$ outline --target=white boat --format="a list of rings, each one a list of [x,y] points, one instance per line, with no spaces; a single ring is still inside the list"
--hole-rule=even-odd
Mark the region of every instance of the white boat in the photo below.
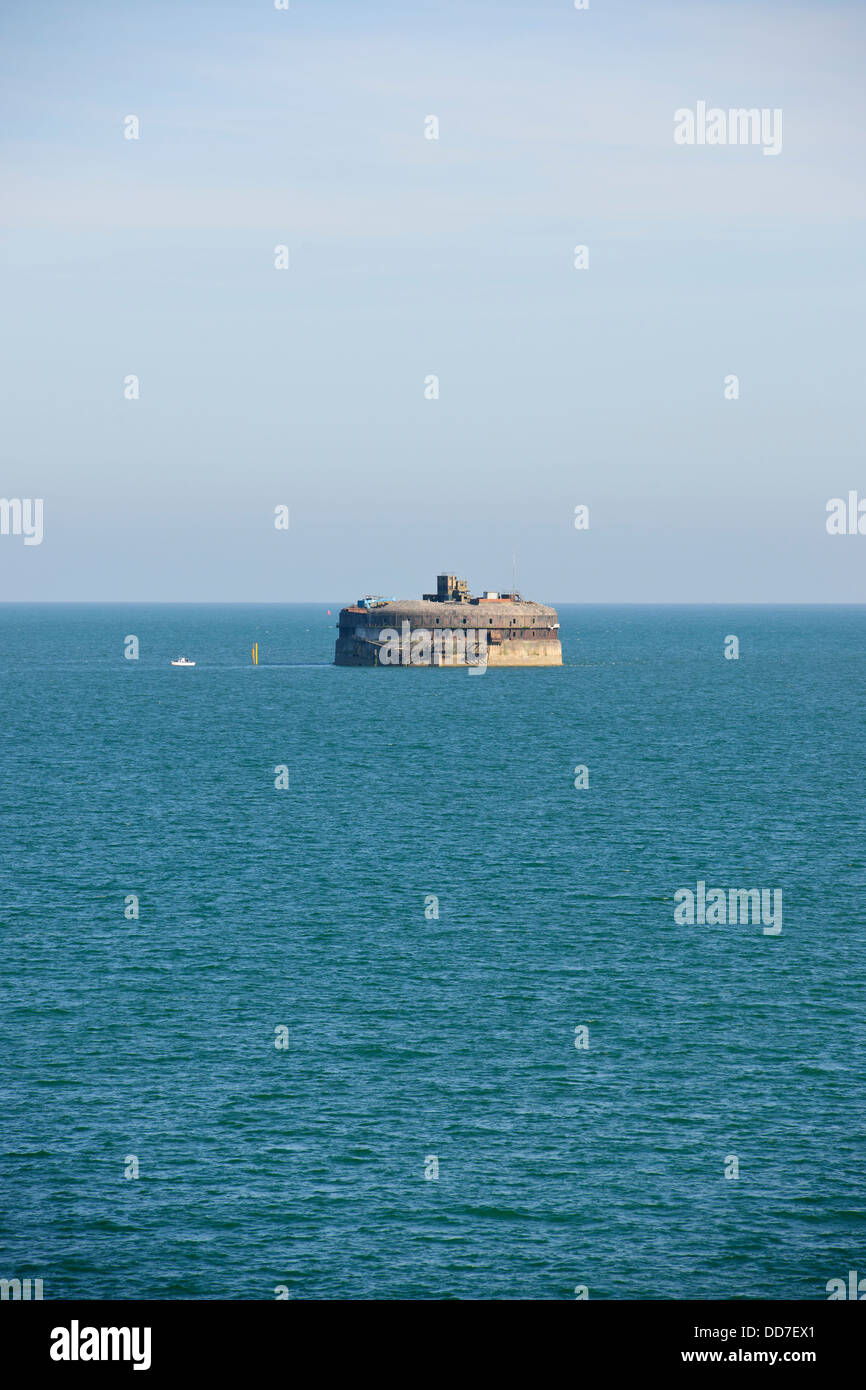
[[[182,656],[171,661],[171,665],[177,667],[194,667],[196,663]]]

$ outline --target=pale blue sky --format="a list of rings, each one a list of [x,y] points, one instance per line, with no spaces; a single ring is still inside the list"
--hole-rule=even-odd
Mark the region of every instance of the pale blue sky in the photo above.
[[[365,591],[420,595],[444,568],[466,575],[474,589],[508,585],[513,550],[525,594],[555,601],[866,601],[866,538],[826,535],[826,499],[866,487],[864,423],[864,88],[866,4],[600,0],[578,13],[571,2],[294,0],[286,13],[267,0],[149,0],[141,4],[7,0],[0,13],[4,206],[1,497],[44,497],[46,534],[40,547],[0,535],[0,599],[348,600]],[[697,103],[783,108],[783,152],[673,145],[673,112]],[[573,530],[574,504],[590,505],[591,531]],[[272,528],[275,504],[291,507],[289,533]],[[590,270],[572,269],[574,244],[590,246]],[[126,374],[140,376],[141,400],[123,400]],[[725,374],[740,376],[740,400],[723,400]],[[273,270],[273,248],[290,246],[290,271]],[[440,375],[440,400],[423,399],[426,374]],[[140,141],[123,139],[123,118],[140,117]],[[440,141],[424,140],[424,116],[440,118]]]

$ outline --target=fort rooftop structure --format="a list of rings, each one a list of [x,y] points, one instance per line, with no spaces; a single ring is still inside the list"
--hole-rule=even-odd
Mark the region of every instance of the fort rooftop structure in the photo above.
[[[340,611],[334,664],[345,666],[416,665],[560,666],[562,662],[558,617],[555,608],[526,600],[516,593],[506,594],[488,590],[473,598],[465,581],[453,575],[438,575],[436,594],[425,594],[421,600],[397,600],[368,595]]]

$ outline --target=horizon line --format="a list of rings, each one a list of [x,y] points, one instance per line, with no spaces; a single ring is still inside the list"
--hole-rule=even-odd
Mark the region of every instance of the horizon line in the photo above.
[[[213,607],[272,607],[323,606],[340,607],[340,600],[239,600],[189,599],[183,600],[149,599],[108,600],[98,599],[0,599],[0,608],[55,606],[75,607],[80,606],[120,607],[139,606]],[[866,600],[713,600],[569,600],[550,600],[551,606],[600,607],[664,607],[693,608],[718,606],[748,608],[771,607],[829,608],[844,607],[866,607]]]

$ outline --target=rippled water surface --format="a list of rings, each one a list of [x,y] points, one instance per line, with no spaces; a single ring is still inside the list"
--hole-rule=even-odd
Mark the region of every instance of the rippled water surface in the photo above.
[[[864,944],[864,714],[866,609],[562,608],[564,668],[486,672],[334,669],[331,665],[338,603],[300,607],[62,606],[0,608],[2,1036],[1,1277],[43,1277],[47,1297],[273,1298],[276,1286],[310,1298],[569,1298],[584,1283],[593,1298],[826,1297],[826,1281],[866,1267],[863,1212]],[[784,930],[676,924],[673,893],[700,880],[711,886],[782,888]],[[122,658],[126,635],[140,637],[140,660]],[[739,636],[740,660],[723,658],[726,635]],[[198,661],[190,671],[168,665],[181,652]],[[288,767],[289,790],[274,788],[277,766]],[[575,789],[575,766],[589,768],[589,787]],[[129,894],[141,902],[137,920],[123,912]]]

